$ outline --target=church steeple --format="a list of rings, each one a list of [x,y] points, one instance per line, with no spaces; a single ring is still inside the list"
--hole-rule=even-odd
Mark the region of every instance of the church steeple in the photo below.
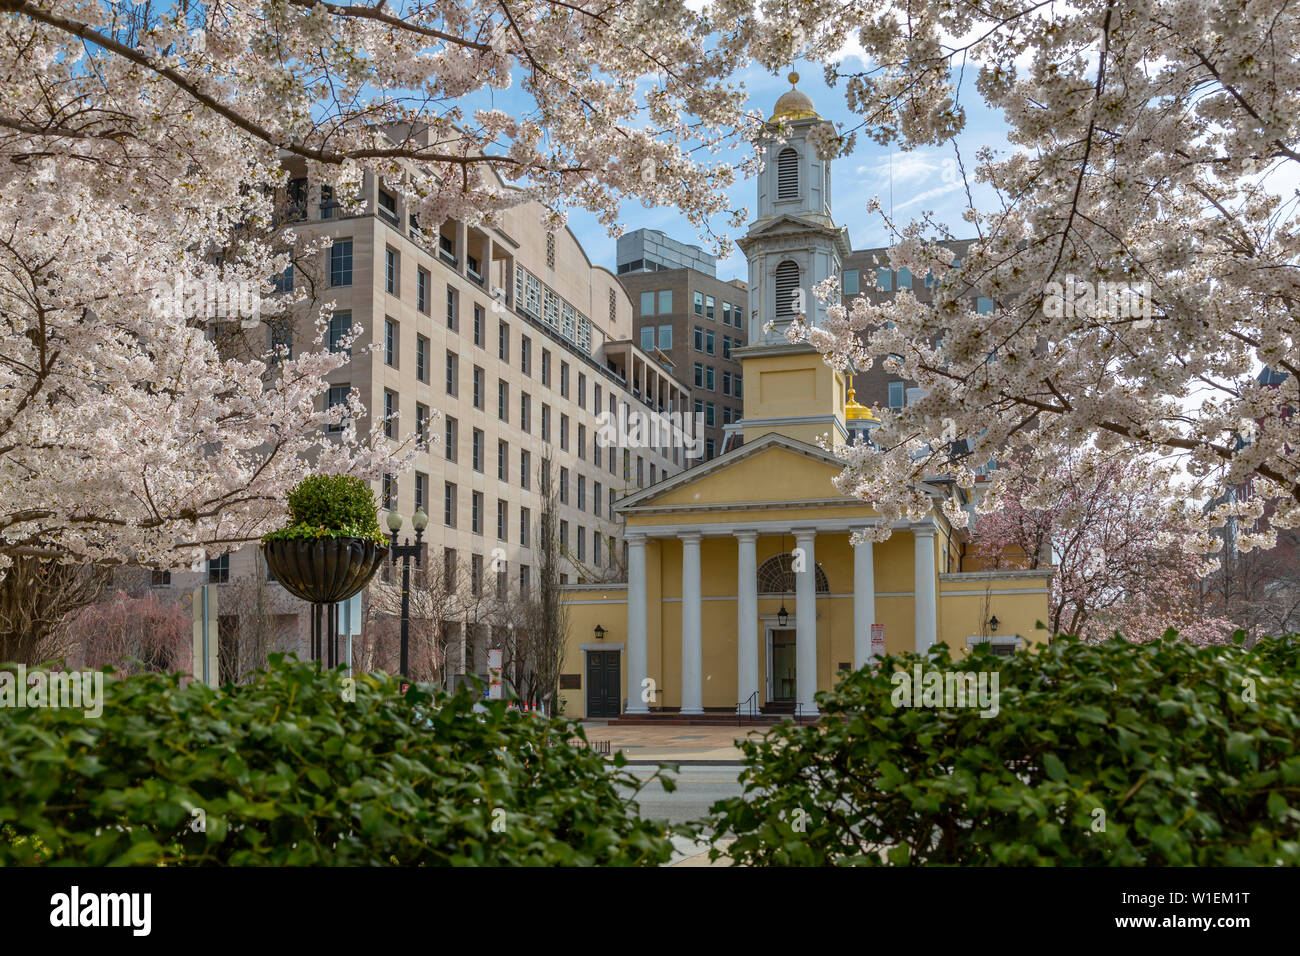
[[[746,384],[742,428],[747,442],[767,432],[779,432],[812,444],[825,435],[836,445],[849,439],[844,376],[824,364],[821,355],[807,343],[792,344],[785,335],[795,317],[803,316],[814,327],[826,324],[826,307],[815,298],[814,288],[828,277],[840,277],[842,259],[851,251],[846,229],[835,224],[831,211],[831,163],[817,153],[812,132],[829,124],[818,114],[810,97],[797,88],[798,74],[790,73],[791,88],[776,101],[761,147],[765,167],[758,177],[758,216],[737,244],[749,260],[749,345],[732,353],[742,360]],[[855,404],[857,415],[870,412]]]
[[[809,95],[797,89],[798,73],[789,73],[791,89],[778,98],[761,145],[764,167],[758,178],[757,217],[738,244],[749,260],[750,313],[748,327],[750,343],[783,343],[785,330],[796,315],[804,315],[815,325],[825,324],[825,310],[812,293],[816,284],[833,275],[839,276],[841,260],[850,250],[846,229],[835,225],[831,211],[831,162],[818,155],[810,136],[815,129],[828,125],[817,112]],[[768,323],[775,323],[773,333],[763,332]]]

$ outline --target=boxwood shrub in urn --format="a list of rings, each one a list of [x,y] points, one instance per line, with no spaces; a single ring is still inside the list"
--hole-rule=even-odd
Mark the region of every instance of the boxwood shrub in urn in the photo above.
[[[263,537],[263,549],[268,564],[280,584],[293,595],[315,604],[332,604],[351,598],[367,584],[389,552],[378,523],[373,491],[362,479],[343,475],[311,475],[299,483],[288,496],[289,524]]]

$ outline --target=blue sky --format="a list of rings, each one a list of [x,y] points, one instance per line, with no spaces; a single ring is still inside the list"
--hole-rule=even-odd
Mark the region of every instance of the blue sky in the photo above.
[[[855,152],[834,161],[832,198],[836,220],[847,227],[854,249],[888,244],[887,232],[880,217],[867,214],[867,201],[878,195],[886,209],[890,208],[891,171],[893,216],[901,224],[929,209],[961,238],[973,234],[970,226],[961,220],[966,203],[965,191],[952,163],[956,155],[950,143],[943,147],[908,151],[878,146],[859,130]],[[1011,150],[1000,115],[989,111],[977,99],[970,72],[960,90],[960,100],[967,110],[967,128],[957,141],[968,176],[973,172],[976,149],[987,145],[1005,154]],[[847,130],[858,126],[857,118],[846,109],[842,87],[827,87],[820,67],[798,63],[799,89],[811,96],[820,115]],[[624,202],[623,220],[628,230],[643,227],[659,229],[683,242],[700,242],[695,229],[673,208],[646,209],[637,202]],[[582,210],[570,210],[569,224],[594,262],[614,269],[615,243],[593,216]],[[776,98],[790,88],[784,72],[774,77],[755,67],[740,77],[749,93],[749,106],[769,115]],[[729,190],[733,204],[749,208],[752,217],[755,204],[754,180],[741,179]],[[746,277],[744,257],[735,249],[730,257],[718,263],[718,276],[723,280]],[[991,190],[976,188],[973,193],[977,205],[989,209],[993,199]],[[718,232],[728,232],[726,223],[720,219],[713,225]]]

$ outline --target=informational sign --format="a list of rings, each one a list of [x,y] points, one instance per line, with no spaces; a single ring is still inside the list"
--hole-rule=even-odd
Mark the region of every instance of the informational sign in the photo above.
[[[885,655],[885,627],[881,624],[871,624],[871,630],[870,653],[872,657],[880,657]]]
[[[503,651],[499,649],[489,649],[488,654],[488,699],[496,700],[502,698],[503,685],[502,681],[503,659]]]

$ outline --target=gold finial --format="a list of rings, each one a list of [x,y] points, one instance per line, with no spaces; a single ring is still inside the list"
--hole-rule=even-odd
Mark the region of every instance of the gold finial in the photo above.
[[[787,78],[793,87],[796,85],[800,78],[797,72],[793,71],[789,73]]]
[[[850,377],[847,393],[847,401],[845,407],[845,417],[849,420],[879,421],[876,415],[868,408],[857,403],[855,399],[855,390]]]

